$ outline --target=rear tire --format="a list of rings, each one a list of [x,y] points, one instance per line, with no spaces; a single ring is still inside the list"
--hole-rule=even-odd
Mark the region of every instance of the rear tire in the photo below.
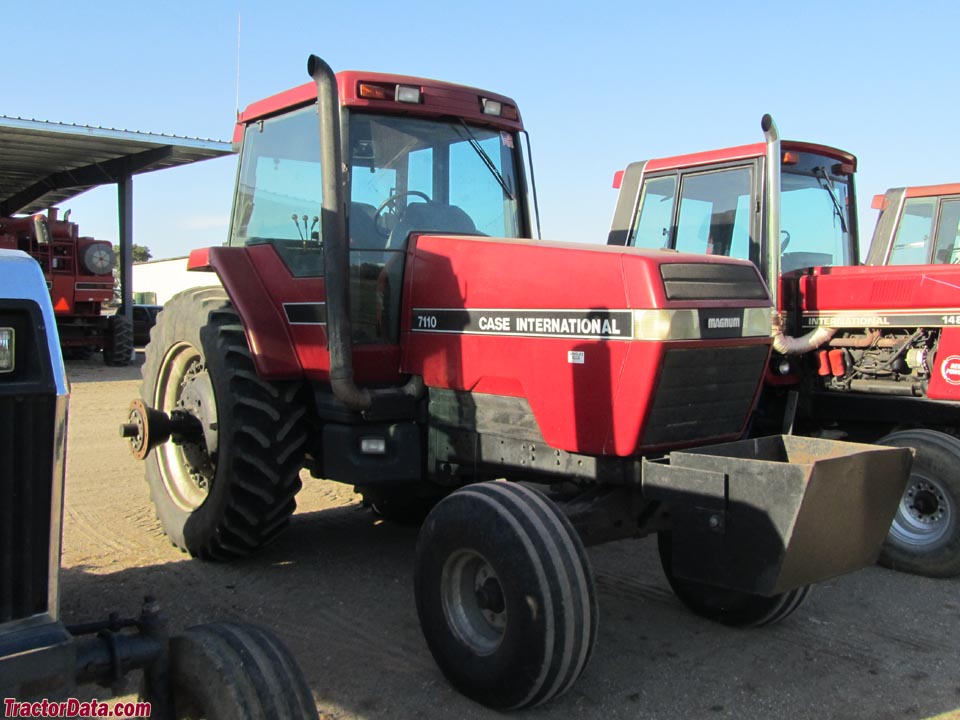
[[[203,559],[226,560],[246,556],[274,538],[286,525],[296,506],[295,497],[301,486],[299,474],[304,458],[307,435],[305,420],[306,408],[299,383],[271,383],[258,377],[240,320],[222,288],[194,288],[172,298],[157,322],[142,370],[141,396],[147,406],[169,413],[175,409],[196,417],[204,431],[195,442],[165,442],[147,455],[145,474],[160,521],[173,544]]]
[[[944,433],[925,429],[897,431],[878,440],[875,444],[914,448],[916,452],[906,490],[898,508],[880,555],[879,563],[892,569],[932,577],[950,577],[960,574],[960,440]]]
[[[588,663],[597,635],[597,604],[589,561],[576,531],[551,501],[535,490],[512,483],[487,482],[460,489],[442,500],[429,514],[419,535],[416,553],[415,594],[422,631],[440,669],[455,688],[477,702],[496,709],[517,709],[542,703],[566,691],[574,683]]]
[[[175,718],[204,718],[208,720],[267,719],[313,720],[318,717],[315,701],[294,658],[280,640],[266,630],[246,624],[216,622],[189,628],[182,634],[172,638],[169,645],[170,675]]]
[[[106,334],[104,340],[103,355],[104,363],[109,366],[125,366],[129,365],[134,355],[133,331],[132,322],[124,315],[113,315],[108,318]]]
[[[731,627],[759,627],[779,622],[789,616],[805,601],[811,589],[810,585],[768,597],[678,578],[672,573],[672,536],[670,532],[659,532],[658,537],[658,547],[662,568],[671,587],[678,599],[695,614]]]

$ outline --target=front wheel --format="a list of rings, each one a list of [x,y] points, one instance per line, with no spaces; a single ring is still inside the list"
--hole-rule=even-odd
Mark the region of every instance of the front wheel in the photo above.
[[[194,288],[171,298],[158,319],[142,370],[141,396],[146,406],[187,418],[195,430],[187,437],[175,438],[154,448],[145,460],[145,473],[157,514],[173,544],[203,559],[226,560],[247,555],[276,536],[288,521],[296,506],[294,498],[301,486],[299,472],[304,460],[307,437],[305,422],[306,406],[298,383],[265,382],[257,374],[241,322],[222,288]]]
[[[731,627],[759,627],[776,623],[788,617],[804,602],[810,591],[809,585],[772,596],[763,596],[679,578],[674,575],[672,569],[672,533],[661,531],[658,535],[658,547],[662,568],[673,591],[680,601],[695,614]]]
[[[916,452],[905,492],[898,507],[879,559],[880,564],[895,570],[933,577],[950,577],[960,574],[960,440],[944,433],[925,429],[916,429],[891,433],[877,441],[878,445],[914,448]]]
[[[540,492],[507,482],[487,482],[460,489],[442,500],[429,514],[418,537],[415,572],[415,593],[421,628],[433,656],[450,683],[469,698],[495,709],[517,709],[539,704],[568,690],[587,665],[597,634],[597,607],[591,568],[582,544],[566,517]]]
[[[171,691],[176,718],[205,718],[209,720],[223,720],[271,718],[288,718],[292,720],[315,720],[318,716],[315,701],[294,658],[280,640],[266,630],[247,624],[216,622],[190,628],[171,639],[169,649]]]

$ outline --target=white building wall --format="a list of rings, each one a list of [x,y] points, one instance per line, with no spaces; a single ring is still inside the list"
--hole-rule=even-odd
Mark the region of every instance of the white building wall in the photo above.
[[[132,287],[134,293],[151,292],[156,293],[156,304],[164,305],[173,295],[193,287],[215,285],[221,285],[216,274],[211,272],[187,272],[187,257],[182,257],[134,264],[132,270]]]

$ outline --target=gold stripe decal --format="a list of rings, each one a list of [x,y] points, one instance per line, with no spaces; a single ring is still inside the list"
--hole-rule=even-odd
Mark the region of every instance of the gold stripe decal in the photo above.
[[[802,327],[807,328],[824,327],[847,328],[902,327],[946,327],[960,325],[960,309],[953,308],[949,309],[931,309],[922,311],[876,310],[856,310],[837,312],[804,313],[802,317]]]

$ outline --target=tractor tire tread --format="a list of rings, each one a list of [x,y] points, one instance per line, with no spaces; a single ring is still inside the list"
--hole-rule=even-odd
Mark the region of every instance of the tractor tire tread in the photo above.
[[[219,460],[215,482],[227,482],[222,510],[204,530],[202,541],[190,544],[181,534],[171,533],[175,543],[195,556],[207,559],[239,558],[248,555],[274,538],[287,523],[296,506],[295,496],[301,487],[299,475],[308,437],[304,424],[305,411],[300,384],[265,381],[258,376],[237,314],[222,288],[186,290],[167,303],[163,318],[169,329],[158,326],[157,341],[173,341],[200,335],[199,327],[215,327],[205,347],[199,347],[208,370],[212,360],[217,366],[216,371],[222,373],[221,386],[227,391],[217,394],[222,450],[225,444],[233,449]],[[166,347],[158,347],[157,352],[149,353],[142,370],[143,384],[141,393],[148,405],[152,406],[154,385]],[[157,493],[165,493],[162,482],[151,482],[151,498],[158,505]]]

